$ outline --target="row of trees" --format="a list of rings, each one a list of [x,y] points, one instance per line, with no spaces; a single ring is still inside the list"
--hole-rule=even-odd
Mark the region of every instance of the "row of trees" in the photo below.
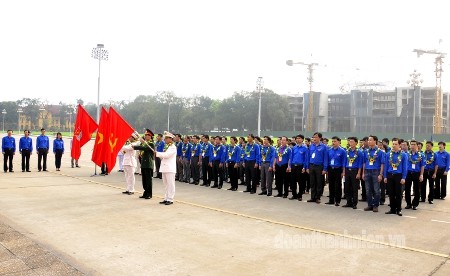
[[[213,99],[207,96],[177,97],[173,92],[164,91],[153,95],[140,95],[130,102],[122,101],[112,101],[104,105],[114,107],[136,130],[140,131],[145,128],[150,128],[156,132],[161,132],[167,129],[168,117],[170,115],[170,131],[181,133],[195,133],[208,132],[212,130],[242,132],[240,131],[256,132],[258,119],[258,106],[259,92],[236,92],[231,96],[222,100]],[[280,131],[287,130],[292,121],[289,111],[287,99],[267,89],[262,94],[261,129],[269,131]],[[12,127],[17,126],[18,119],[17,109],[21,107],[24,114],[32,118],[38,118],[39,109],[48,105],[40,99],[25,98],[14,102],[0,102],[0,110],[6,109],[8,115],[5,118],[5,124]],[[60,102],[59,114],[62,125],[69,118],[67,114],[76,106]],[[78,100],[92,116],[96,120],[97,105],[92,103],[84,104],[83,99]]]

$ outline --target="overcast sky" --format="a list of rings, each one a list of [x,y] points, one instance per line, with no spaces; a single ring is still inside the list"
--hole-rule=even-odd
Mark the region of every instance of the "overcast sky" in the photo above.
[[[236,91],[254,91],[258,76],[264,77],[264,86],[280,94],[308,92],[307,72],[305,66],[297,65],[290,67],[285,64],[289,60],[320,63],[315,72],[314,90],[329,93],[340,93],[339,87],[344,84],[348,87],[355,82],[382,82],[392,86],[405,86],[411,72],[416,69],[423,74],[424,86],[434,86],[434,55],[425,55],[418,59],[412,49],[417,48],[434,49],[440,46],[443,52],[449,52],[450,40],[450,15],[445,1],[263,1],[228,0],[224,1],[205,0],[153,1],[73,1],[20,0],[0,2],[0,101],[15,100],[26,97],[47,99],[50,103],[74,103],[78,97],[88,102],[97,102],[98,61],[91,58],[91,50],[99,43],[103,43],[109,52],[109,60],[101,64],[101,102],[112,100],[132,100],[139,94],[150,95],[162,90],[172,90],[179,96],[206,95],[215,98],[224,98]],[[449,91],[450,79],[449,65],[444,64],[443,91]]]

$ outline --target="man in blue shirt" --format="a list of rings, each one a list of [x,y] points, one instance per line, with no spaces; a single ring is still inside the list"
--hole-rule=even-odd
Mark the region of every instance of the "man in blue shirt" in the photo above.
[[[309,154],[308,152],[309,160],[307,163],[307,174],[308,172],[310,177],[311,193],[311,199],[307,202],[315,202],[320,205],[320,198],[323,194],[324,182],[324,177],[322,177],[326,174],[328,167],[328,153],[327,146],[320,142],[321,137],[322,139],[322,133],[317,132],[312,135],[312,142],[309,148]]]
[[[329,191],[329,201],[325,204],[339,206],[341,200],[342,194],[342,178],[344,174],[343,169],[344,164],[346,156],[346,152],[340,145],[341,139],[335,135],[332,139],[332,147],[328,150],[329,170],[328,168]]]
[[[187,135],[183,137],[183,142],[181,147],[182,151],[182,157],[183,173],[183,177],[182,181],[186,182],[184,183],[188,183],[190,182],[191,174],[190,164],[192,155],[191,153],[192,149],[192,145],[189,141],[189,137]]]
[[[276,186],[278,193],[275,197],[280,197],[287,198],[289,193],[290,180],[290,176],[287,174],[292,170],[290,165],[292,156],[292,152],[291,148],[287,144],[287,137],[282,135],[281,142],[281,146],[277,150],[273,162],[273,170],[275,173]]]
[[[201,161],[202,167],[202,178],[203,182],[201,186],[206,186],[206,187],[210,186],[211,181],[212,177],[212,168],[210,165],[210,158],[212,158],[212,149],[213,145],[209,142],[209,135],[206,134],[202,136],[202,140],[203,144],[201,148],[200,163]]]
[[[41,128],[41,135],[38,136],[36,142],[36,148],[38,156],[38,169],[39,173],[43,168],[43,171],[47,171],[47,156],[49,149],[49,140],[48,136],[45,135],[46,130],[43,128]]]
[[[450,157],[448,152],[446,152],[445,147],[446,146],[445,142],[440,141],[442,142],[438,142],[439,150],[436,154],[437,155],[436,159],[436,163],[438,168],[435,180],[435,185],[434,198],[439,199],[445,199],[446,195],[447,177],[448,172],[450,164]]]
[[[368,205],[363,211],[369,211],[378,212],[378,208],[380,204],[380,198],[381,192],[380,183],[383,178],[383,174],[385,163],[385,154],[382,150],[377,147],[378,138],[374,135],[370,135],[368,138],[368,148],[364,151],[363,172],[363,179],[365,179],[366,198]]]
[[[176,174],[175,179],[180,182],[183,181],[184,175],[183,169],[182,154],[182,138],[181,134],[175,134],[175,139],[174,139],[177,150],[176,165]]]
[[[24,132],[24,136],[20,138],[19,143],[19,151],[21,155],[22,163],[21,161],[22,171],[23,173],[25,171],[30,172],[29,163],[30,156],[32,153],[33,148],[32,144],[32,140],[29,136],[30,131],[26,130]]]
[[[226,157],[226,164],[228,171],[228,173],[230,178],[231,188],[227,189],[233,191],[237,191],[238,187],[238,168],[240,163],[241,153],[241,148],[240,146],[236,144],[239,140],[234,136],[233,135],[230,139],[230,143],[231,143],[228,149]]]
[[[276,152],[275,148],[271,144],[271,138],[268,136],[264,136],[263,143],[261,150],[261,156],[259,164],[261,172],[261,193],[258,195],[264,195],[271,196],[272,194],[273,170],[272,166],[273,162]]]
[[[164,150],[165,143],[163,140],[163,136],[162,134],[158,134],[156,139],[157,139],[155,146],[157,152],[163,152]],[[161,159],[159,157],[155,157],[156,172],[156,176],[154,177],[162,179],[162,175],[159,171],[161,163]]]
[[[304,136],[300,134],[295,137],[296,145],[292,148],[291,173],[291,185],[292,197],[288,199],[293,200],[297,199],[300,201],[302,200],[302,196],[305,191],[306,187],[306,179],[307,175],[305,174],[306,168],[305,164],[308,160],[308,148],[303,144]],[[297,191],[297,183],[298,185],[298,194]]]
[[[428,200],[429,204],[433,204],[434,194],[434,182],[437,173],[438,167],[436,163],[437,155],[432,151],[433,145],[433,141],[426,141],[426,149],[424,153],[424,160],[425,164],[424,173],[424,180],[422,184],[421,190],[421,202],[425,202],[427,196],[426,195],[427,181],[428,183],[429,192],[428,195]]]
[[[408,171],[406,179],[405,190],[405,200],[407,204],[406,209],[411,209],[415,210],[419,204],[420,192],[420,185],[423,181],[423,176],[425,164],[424,155],[418,151],[417,140],[410,140],[410,150],[407,154],[408,158]],[[411,203],[411,189],[413,186],[414,198]]]
[[[3,137],[2,142],[2,153],[4,157],[4,170],[5,174],[9,169],[9,172],[14,172],[13,169],[13,157],[15,154],[16,149],[16,145],[14,137],[12,137],[12,130],[8,130],[7,132],[7,136]]]
[[[406,153],[401,151],[399,140],[398,138],[392,138],[392,148],[389,154],[385,157],[384,174],[384,181],[388,186],[390,206],[390,211],[386,212],[386,214],[397,214],[398,216],[402,216],[401,207],[403,189],[403,185],[405,185],[407,175],[408,167],[408,158]]]
[[[364,154],[363,151],[356,148],[358,141],[357,137],[348,137],[348,141],[349,147],[346,152],[346,156],[344,164],[345,172],[344,170],[345,184],[345,194],[347,202],[343,207],[351,207],[357,210],[359,181],[360,181],[362,168],[362,162],[364,158]]]
[[[253,134],[249,134],[247,138],[248,142],[244,150],[245,154],[244,157],[245,177],[247,188],[244,192],[249,192],[252,194],[256,193],[257,183],[257,173],[258,165],[260,157],[260,149],[259,145],[254,142],[254,138],[255,138]]]
[[[189,183],[197,185],[199,184],[200,176],[200,167],[199,158],[201,150],[201,146],[199,142],[200,139],[201,138],[197,135],[192,136],[191,156],[191,160],[190,164],[192,176],[193,181]]]
[[[212,156],[210,159],[210,165],[212,168],[214,185],[210,187],[212,188],[216,188],[221,189],[223,185],[223,168],[225,161],[225,156],[227,156],[223,153],[227,150],[225,146],[221,144],[221,137],[217,135],[214,139],[214,143],[215,143],[212,150],[213,152]]]

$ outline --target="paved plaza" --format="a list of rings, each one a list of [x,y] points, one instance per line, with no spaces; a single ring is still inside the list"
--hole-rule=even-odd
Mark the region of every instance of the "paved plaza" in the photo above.
[[[278,275],[345,274],[360,275],[450,275],[450,200],[435,200],[435,204],[421,203],[417,210],[403,210],[403,217],[383,214],[389,206],[380,206],[380,213],[364,212],[365,202],[360,202],[357,210],[307,202],[308,195],[303,195],[303,202],[244,193],[241,185],[238,192],[227,191],[229,183],[221,190],[176,182],[175,204],[168,206],[160,205],[163,193],[162,180],[153,179],[153,199],[139,199],[140,193],[123,195],[125,184],[123,173],[117,172],[117,166],[109,176],[92,176],[95,168],[90,160],[93,144],[92,140],[82,150],[79,168],[70,168],[70,152],[64,153],[61,171],[55,171],[53,154],[49,154],[48,172],[37,172],[37,154],[31,156],[31,173],[21,173],[19,154],[14,157],[14,173],[2,173],[0,177],[0,275]],[[138,191],[142,191],[141,180],[137,174],[136,185]]]

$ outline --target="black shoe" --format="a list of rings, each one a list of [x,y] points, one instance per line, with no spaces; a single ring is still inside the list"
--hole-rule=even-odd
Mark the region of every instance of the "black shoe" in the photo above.
[[[129,192],[126,194],[131,195],[135,194],[133,193],[135,192]]]
[[[25,170],[22,170],[22,172],[25,172]]]
[[[307,200],[307,202],[316,202],[316,200],[314,199],[309,199],[311,200]]]
[[[128,194],[128,191],[124,191],[124,192],[121,193],[123,194]]]
[[[407,209],[411,209],[413,207],[410,205],[408,205],[404,208]]]
[[[442,197],[439,199],[444,200],[445,200],[445,197]]]
[[[208,186],[206,185],[208,184],[204,183],[199,186]]]
[[[287,198],[287,195],[283,195],[283,198]]]
[[[327,202],[324,204],[329,205],[334,205],[336,203],[332,202]]]
[[[272,196],[272,193],[267,193],[267,196]]]
[[[387,214],[396,214],[396,212],[392,210],[389,211],[384,213]]]
[[[433,201],[429,201],[429,204],[433,204]]]
[[[166,204],[164,203],[169,202],[165,200],[158,203],[161,204]]]
[[[49,171],[45,169],[43,171],[47,172]],[[104,174],[107,175],[107,173]]]
[[[232,191],[237,191],[237,188],[233,188],[233,189],[230,190]]]
[[[346,205],[342,205],[342,207],[347,208],[352,207],[352,205],[348,204],[344,204]]]
[[[257,192],[251,191],[250,194],[255,194]]]
[[[209,188],[218,188],[220,186],[216,185],[214,185]]]
[[[188,183],[190,184],[196,184],[196,182],[194,181],[190,182]]]
[[[193,184],[198,185],[199,185],[199,182],[196,182]]]
[[[163,204],[167,205],[171,205],[174,203],[170,201],[167,201]]]
[[[396,214],[399,216],[402,216],[402,212],[400,211],[399,210]]]
[[[293,196],[288,199],[290,200],[297,200],[298,198]]]
[[[267,195],[267,192],[262,192],[257,195]]]
[[[302,197],[298,197],[297,199],[298,201],[302,201]]]
[[[278,194],[273,197],[283,197],[283,195],[282,194]]]
[[[352,207],[353,209],[357,209],[357,205],[353,205]]]
[[[8,171],[11,172],[15,172],[12,170]]]
[[[229,190],[233,190],[235,188],[228,188],[230,189],[226,189]]]
[[[29,170],[25,171],[28,172],[32,172]]]
[[[339,206],[341,204],[336,202],[335,205],[335,206]]]
[[[417,210],[417,207],[415,206],[412,207],[413,210]]]
[[[242,191],[245,193],[252,192],[250,190],[246,190]]]

